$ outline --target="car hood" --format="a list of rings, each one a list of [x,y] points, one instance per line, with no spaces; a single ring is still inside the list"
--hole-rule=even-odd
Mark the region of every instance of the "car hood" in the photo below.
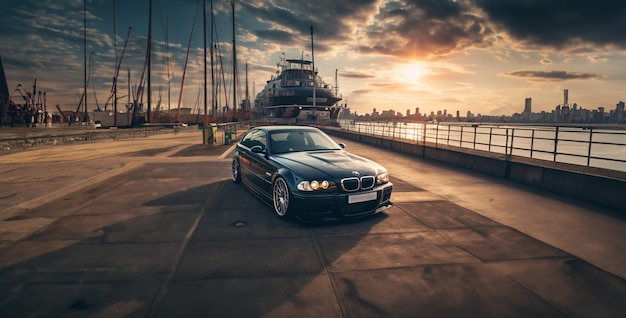
[[[321,176],[332,179],[350,177],[354,176],[353,171],[357,171],[361,176],[370,175],[375,176],[379,173],[386,170],[382,166],[373,161],[350,153],[343,150],[330,150],[328,151],[311,151],[295,152],[276,155],[271,158],[280,165],[285,167],[305,178],[311,177],[318,178]]]

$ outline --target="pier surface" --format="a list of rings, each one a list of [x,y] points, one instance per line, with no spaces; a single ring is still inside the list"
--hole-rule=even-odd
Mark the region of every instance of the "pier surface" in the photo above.
[[[523,186],[505,180],[340,139],[347,144],[347,150],[382,163],[389,171],[394,186],[393,207],[381,214],[357,221],[311,225],[280,221],[267,206],[230,179],[231,145],[202,145],[202,132],[193,128],[177,132],[40,147],[0,155],[0,317],[328,317],[622,317],[626,309],[626,223],[623,212]]]

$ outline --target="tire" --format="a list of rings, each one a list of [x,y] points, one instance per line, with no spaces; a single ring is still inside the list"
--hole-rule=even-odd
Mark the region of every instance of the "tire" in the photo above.
[[[231,172],[232,181],[236,183],[239,183],[241,179],[241,172],[239,163],[237,159],[233,159],[232,163]]]
[[[284,220],[292,220],[291,205],[291,197],[289,188],[284,178],[279,177],[273,182],[272,193],[272,198],[274,210],[278,217]]]

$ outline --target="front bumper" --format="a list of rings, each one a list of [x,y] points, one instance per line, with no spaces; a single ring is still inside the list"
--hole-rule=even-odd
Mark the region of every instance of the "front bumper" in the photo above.
[[[390,199],[393,188],[393,184],[389,182],[385,184],[366,191],[360,191],[352,193],[312,194],[300,192],[292,193],[292,207],[296,217],[303,221],[327,221],[357,218],[375,214],[384,211],[392,206]],[[376,195],[376,199],[368,200],[362,202],[350,203],[349,200],[350,196],[357,196],[370,194],[372,197],[374,192]],[[361,200],[352,200],[356,202]]]

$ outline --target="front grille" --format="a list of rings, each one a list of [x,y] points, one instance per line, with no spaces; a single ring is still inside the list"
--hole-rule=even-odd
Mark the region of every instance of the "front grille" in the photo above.
[[[359,190],[360,186],[360,181],[358,178],[354,177],[352,178],[346,178],[341,180],[341,185],[343,190],[349,192],[351,192]]]
[[[361,189],[372,189],[375,183],[375,178],[372,176],[365,176],[361,178]]]
[[[373,188],[375,184],[375,177],[371,176],[364,176],[360,178],[354,177],[345,178],[341,180],[341,186],[344,191],[348,192],[352,192],[360,190],[365,190]]]

